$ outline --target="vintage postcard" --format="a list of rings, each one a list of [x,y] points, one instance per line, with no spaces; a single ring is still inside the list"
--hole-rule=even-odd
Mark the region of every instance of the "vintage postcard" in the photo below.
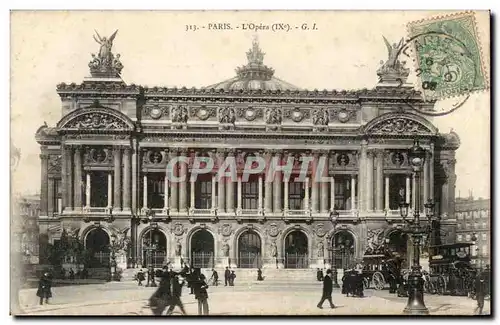
[[[491,236],[490,225],[490,11],[11,11],[11,226],[11,315],[126,315],[130,316],[343,315],[490,315]]]

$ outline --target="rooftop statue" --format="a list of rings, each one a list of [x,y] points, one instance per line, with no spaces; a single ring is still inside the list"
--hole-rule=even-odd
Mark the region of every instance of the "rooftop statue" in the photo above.
[[[382,66],[378,69],[377,74],[380,78],[379,82],[399,82],[400,84],[405,83],[409,74],[409,69],[405,68],[405,61],[400,61],[399,57],[404,46],[404,40],[403,38],[397,43],[390,44],[388,40],[383,36],[382,36],[388,51],[388,58],[385,62],[381,61]]]
[[[112,52],[113,42],[118,31],[117,29],[110,37],[101,37],[99,33],[95,31],[96,35],[93,35],[94,40],[101,46],[97,55],[92,54],[92,59],[89,65],[91,71],[92,77],[119,77],[123,66],[119,59],[121,55],[117,54],[116,58]]]

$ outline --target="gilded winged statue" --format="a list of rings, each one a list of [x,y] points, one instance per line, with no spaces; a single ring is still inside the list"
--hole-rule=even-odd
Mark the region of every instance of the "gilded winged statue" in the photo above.
[[[95,31],[96,35],[93,36],[95,41],[99,44],[101,45],[100,50],[98,56],[99,60],[103,63],[112,63],[113,57],[111,50],[113,45],[113,41],[118,31],[117,29],[109,38],[103,37],[102,38],[96,30]]]
[[[384,65],[385,67],[390,68],[396,68],[398,64],[398,56],[400,51],[403,47],[404,42],[404,38],[401,38],[401,39],[398,44],[395,43],[391,46],[388,40],[383,36],[382,36],[388,50],[388,58]]]

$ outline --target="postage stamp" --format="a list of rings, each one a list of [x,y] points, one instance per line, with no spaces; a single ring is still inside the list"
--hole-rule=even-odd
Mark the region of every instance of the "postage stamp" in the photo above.
[[[419,84],[426,99],[443,99],[467,94],[488,88],[488,78],[483,62],[481,46],[477,32],[475,16],[473,12],[465,12],[456,14],[431,18],[409,23],[408,30],[415,57],[417,77],[419,78]]]

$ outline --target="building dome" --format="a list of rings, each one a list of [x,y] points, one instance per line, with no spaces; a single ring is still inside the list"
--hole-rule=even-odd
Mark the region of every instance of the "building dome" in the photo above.
[[[299,90],[300,88],[293,85],[274,76],[274,69],[270,68],[263,64],[263,58],[265,54],[261,50],[257,40],[254,40],[252,48],[247,53],[248,64],[244,66],[239,67],[235,70],[237,75],[233,78],[205,87],[203,89],[245,90]]]

